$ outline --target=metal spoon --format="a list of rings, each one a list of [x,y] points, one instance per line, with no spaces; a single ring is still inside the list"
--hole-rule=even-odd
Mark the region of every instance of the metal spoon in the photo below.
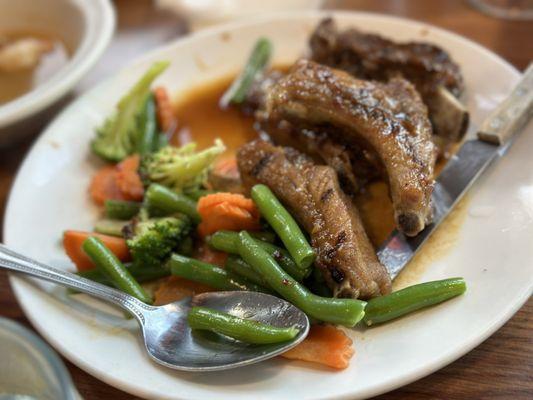
[[[123,292],[89,280],[74,274],[48,266],[17,253],[0,244],[0,267],[9,270],[19,272],[75,289],[115,304],[125,309],[133,315],[140,324],[146,349],[150,357],[158,363],[173,369],[188,371],[209,371],[229,369],[251,364],[271,358],[284,352],[300,343],[308,335],[309,323],[307,316],[292,304],[271,295],[254,292],[239,291],[206,293],[162,306],[150,306]],[[200,305],[281,327],[296,326],[300,331],[297,337],[292,341],[266,345],[251,345],[209,332],[191,330],[187,323],[187,313],[192,305]]]

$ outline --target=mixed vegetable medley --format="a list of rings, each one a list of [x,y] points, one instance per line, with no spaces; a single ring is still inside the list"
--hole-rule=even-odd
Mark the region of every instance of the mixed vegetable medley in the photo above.
[[[167,91],[161,87],[152,89],[152,83],[169,65],[165,62],[156,62],[118,103],[116,111],[98,129],[91,145],[92,152],[109,163],[93,175],[89,190],[93,201],[101,207],[104,217],[95,223],[93,232],[65,230],[63,240],[65,250],[81,276],[123,291],[149,304],[167,303],[170,291],[174,299],[211,290],[245,290],[263,292],[282,297],[304,311],[313,323],[308,337],[298,346],[282,355],[287,358],[314,362],[339,369],[346,368],[353,354],[352,341],[339,326],[350,327],[362,323],[368,326],[385,322],[430,305],[436,304],[463,293],[466,288],[464,280],[457,278],[420,284],[367,301],[333,297],[314,264],[316,253],[299,225],[267,185],[254,185],[249,195],[212,190],[209,177],[211,171],[221,169],[238,173],[235,159],[219,158],[226,151],[222,140],[216,140],[212,147],[198,150],[193,142],[176,148],[170,140],[176,124]],[[241,341],[261,344],[290,340],[298,334],[297,328],[281,328],[260,323],[201,307],[193,307],[189,315],[191,329],[211,330]],[[222,99],[223,106],[241,101],[253,78],[266,65],[271,44],[263,38],[258,44],[246,67]],[[143,284],[154,281],[156,290],[149,291]]]

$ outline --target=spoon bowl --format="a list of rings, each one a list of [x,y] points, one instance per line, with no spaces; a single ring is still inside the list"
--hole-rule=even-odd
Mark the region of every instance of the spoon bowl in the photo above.
[[[228,291],[206,293],[158,307],[151,307],[149,311],[143,312],[146,322],[142,324],[145,343],[148,353],[156,362],[174,369],[189,371],[213,371],[239,367],[268,359],[286,351],[300,343],[307,335],[309,328],[309,322],[306,315],[293,305],[277,297],[262,293],[242,291]],[[210,308],[243,318],[250,319],[280,327],[294,326],[299,329],[298,335],[291,341],[262,345],[246,343],[208,331],[194,331],[188,326],[187,319],[188,310],[193,306],[201,306]],[[168,325],[163,325],[163,321]]]
[[[216,292],[206,293],[162,306],[151,306],[123,292],[92,281],[69,272],[58,269],[31,259],[0,244],[0,268],[26,274],[74,289],[110,302],[125,309],[133,315],[140,324],[146,349],[150,357],[158,363],[170,368],[186,371],[213,371],[234,368],[266,360],[282,353],[297,345],[307,336],[309,329],[309,320],[303,312],[283,299],[263,293],[243,291]],[[192,331],[187,322],[187,316],[191,306],[203,306],[234,315],[279,327],[287,327],[294,326],[299,329],[298,335],[290,341],[260,345],[246,343],[208,331]]]

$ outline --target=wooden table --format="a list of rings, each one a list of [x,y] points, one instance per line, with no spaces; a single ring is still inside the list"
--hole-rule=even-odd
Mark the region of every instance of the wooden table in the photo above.
[[[477,348],[460,359],[432,375],[390,393],[377,397],[381,399],[528,399],[533,398],[533,301],[530,300],[504,327]],[[465,1],[455,0],[366,0],[362,1],[328,1],[327,7],[389,13],[427,22],[464,35],[494,51],[520,69],[524,69],[533,58],[533,22],[515,22],[499,20],[483,15],[469,7]],[[116,70],[133,57],[162,42],[167,41],[183,33],[184,29],[182,22],[171,16],[153,11],[150,1],[132,0],[115,1],[120,15],[118,35],[109,51],[93,71],[78,87],[77,94],[89,87],[96,81]],[[70,363],[66,362],[79,391],[85,399],[109,399],[118,400],[134,398],[99,381]],[[30,145],[30,139],[14,147],[0,150],[0,211],[2,215],[11,183],[18,167]],[[5,273],[0,272],[0,315],[30,326],[13,296]]]

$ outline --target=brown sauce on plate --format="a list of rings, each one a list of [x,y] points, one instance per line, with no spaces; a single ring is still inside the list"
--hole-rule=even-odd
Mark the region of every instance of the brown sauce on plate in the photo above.
[[[199,150],[213,145],[215,138],[221,138],[227,147],[227,156],[233,156],[238,148],[243,144],[259,136],[253,127],[254,121],[252,117],[245,117],[239,110],[232,108],[222,111],[218,104],[222,95],[233,79],[233,77],[227,77],[196,88],[182,95],[180,100],[175,104],[175,114],[177,118],[177,128],[172,139],[173,144],[182,145],[192,141],[197,142]]]

